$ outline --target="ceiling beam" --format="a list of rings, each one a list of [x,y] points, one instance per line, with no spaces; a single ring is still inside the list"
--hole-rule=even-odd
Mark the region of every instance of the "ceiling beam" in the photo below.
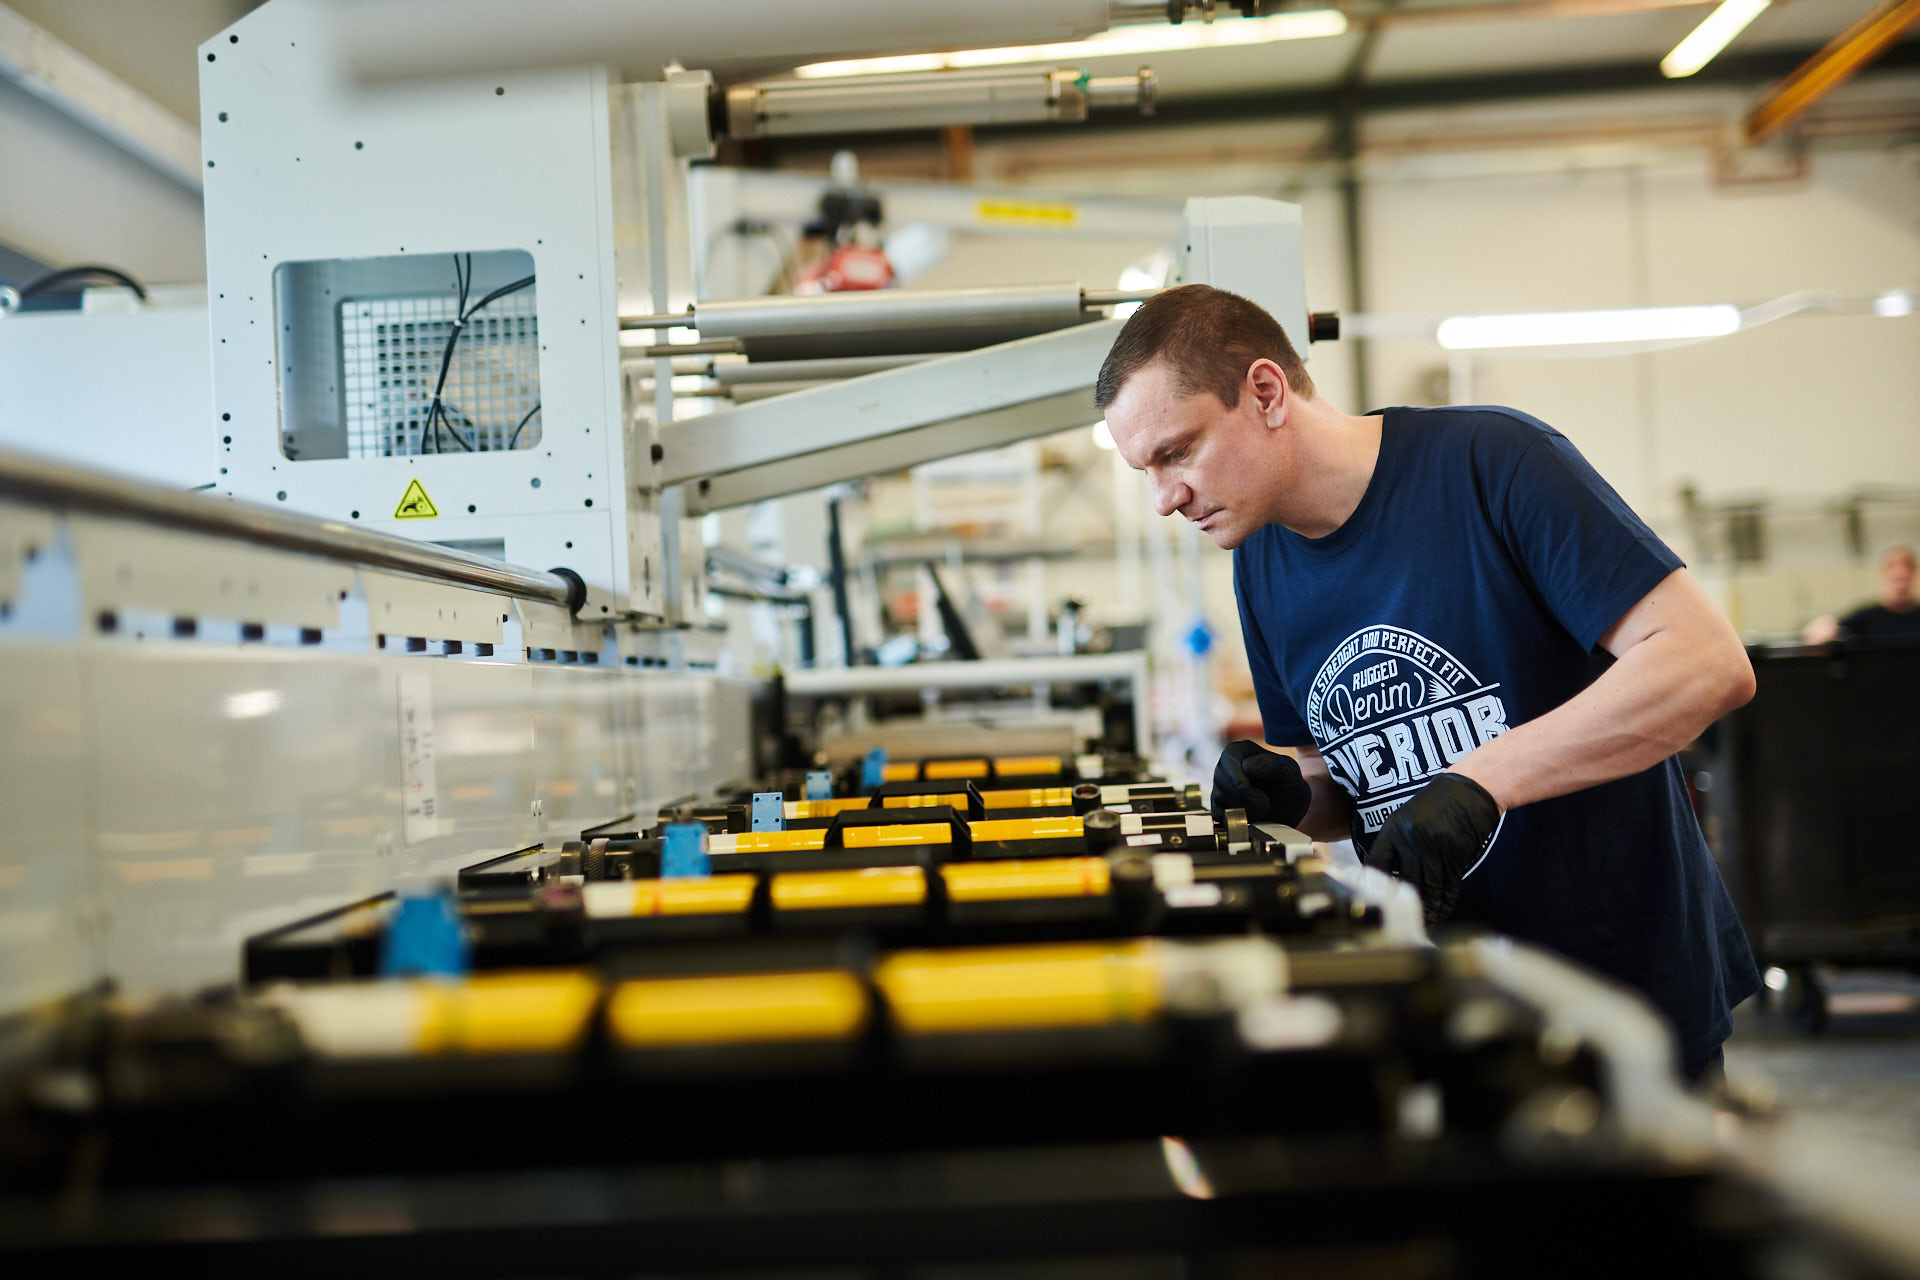
[[[0,4],[0,75],[52,105],[116,145],[198,194],[202,188],[200,131],[5,4]]]
[[[1655,90],[1678,94],[1714,86],[1742,88],[1781,79],[1818,51],[1804,48],[1720,56],[1683,83],[1668,79],[1659,72],[1656,58],[1598,65],[1534,69],[1519,72],[1395,80],[1371,80],[1348,96],[1338,84],[1275,91],[1162,101],[1151,119],[1096,117],[1085,124],[975,127],[977,142],[1031,137],[1033,130],[1071,128],[1083,136],[1104,133],[1140,133],[1199,124],[1326,118],[1345,105],[1362,114]],[[765,140],[764,162],[776,168],[789,156],[934,138],[930,131],[828,135]],[[1873,66],[1875,73],[1920,70],[1920,39],[1894,45]]]
[[[1760,143],[1792,124],[1831,91],[1891,49],[1920,18],[1920,0],[1886,0],[1768,90],[1749,109],[1742,123],[1748,142]]]

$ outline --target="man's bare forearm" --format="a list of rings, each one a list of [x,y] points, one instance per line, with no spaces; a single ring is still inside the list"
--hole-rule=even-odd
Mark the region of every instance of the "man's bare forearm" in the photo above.
[[[1333,780],[1321,756],[1313,748],[1293,748],[1303,776],[1311,788],[1312,800],[1306,813],[1296,825],[1298,829],[1318,841],[1336,841],[1351,838],[1352,799]]]
[[[1736,634],[1682,569],[1628,613],[1603,641],[1618,660],[1591,686],[1555,710],[1493,739],[1461,760],[1453,769],[1482,785],[1504,809],[1570,793],[1645,770],[1678,751],[1710,723],[1752,697],[1753,674]]]

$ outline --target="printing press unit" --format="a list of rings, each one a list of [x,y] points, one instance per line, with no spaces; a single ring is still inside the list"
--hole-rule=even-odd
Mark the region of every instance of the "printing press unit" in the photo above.
[[[1852,1171],[1682,1090],[1666,1033],[1646,1005],[1561,961],[1498,938],[1427,939],[1412,890],[1152,772],[1140,693],[1092,739],[986,734],[935,754],[815,737],[782,681],[727,673],[704,605],[697,515],[1086,423],[1093,374],[1119,326],[1080,285],[666,305],[672,264],[691,249],[675,200],[717,127],[767,127],[772,93],[719,93],[706,69],[790,51],[857,52],[992,38],[1003,44],[1183,14],[1182,7],[1061,0],[909,14],[830,5],[752,25],[675,13],[636,33],[613,4],[587,40],[528,6],[491,5],[458,40],[417,6],[270,0],[201,51],[220,494],[191,494],[12,454],[0,468],[0,1258],[14,1274],[137,1259],[245,1273],[896,1275],[1598,1274],[1658,1257],[1708,1275],[1903,1275],[1920,1257],[1909,1216]],[[1176,276],[1235,288],[1307,333],[1298,208],[1239,198],[1188,204]],[[676,421],[670,346],[755,359],[841,362],[803,390]],[[978,664],[1037,705],[1048,688],[1126,683],[1110,658]],[[407,178],[416,155],[490,175],[484,202]],[[942,97],[942,121],[989,120],[1016,100],[984,79],[974,103]],[[621,333],[699,335],[639,350],[653,388],[621,367]],[[1065,112],[1075,80],[1048,76],[1044,110]]]

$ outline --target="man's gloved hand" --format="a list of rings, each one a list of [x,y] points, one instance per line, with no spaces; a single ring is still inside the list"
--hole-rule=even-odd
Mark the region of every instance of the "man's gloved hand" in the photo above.
[[[1478,862],[1498,828],[1502,815],[1499,805],[1481,785],[1463,775],[1449,772],[1435,777],[1392,813],[1363,860],[1370,865],[1411,883],[1419,892],[1427,927],[1433,929],[1449,918],[1459,897],[1463,877]]]
[[[1225,746],[1213,774],[1211,805],[1216,818],[1229,808],[1243,808],[1251,822],[1274,822],[1293,827],[1303,818],[1311,802],[1311,790],[1293,757],[1272,752],[1249,740],[1238,740]]]

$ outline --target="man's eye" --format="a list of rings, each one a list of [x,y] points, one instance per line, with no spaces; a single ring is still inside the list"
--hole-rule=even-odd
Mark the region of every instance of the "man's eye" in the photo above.
[[[1169,461],[1179,461],[1184,459],[1190,451],[1188,446],[1183,445],[1171,451],[1167,456]]]

